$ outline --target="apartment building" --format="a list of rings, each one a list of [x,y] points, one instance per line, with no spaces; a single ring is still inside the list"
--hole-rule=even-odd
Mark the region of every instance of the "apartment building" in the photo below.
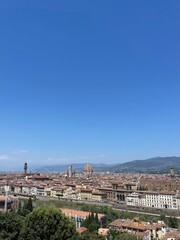
[[[137,237],[148,240],[155,239],[162,239],[166,232],[165,224],[162,222],[161,221],[157,223],[152,223],[141,221],[140,222],[138,218],[134,218],[133,220],[125,219],[118,219],[109,224],[109,228],[112,229],[122,232],[126,232],[137,236]]]
[[[134,192],[127,195],[126,202],[128,206],[139,206],[156,208],[165,209],[178,209],[179,207],[179,197],[177,192],[158,192],[148,191],[146,192]]]

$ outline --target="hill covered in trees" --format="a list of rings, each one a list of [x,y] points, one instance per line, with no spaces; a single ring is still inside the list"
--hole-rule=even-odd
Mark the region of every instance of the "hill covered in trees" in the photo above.
[[[136,160],[129,162],[124,163],[116,165],[110,168],[111,171],[132,171],[137,172],[135,171],[142,172],[169,172],[171,165],[172,165],[176,172],[180,171],[180,157],[154,157],[156,158],[151,158],[144,160]]]

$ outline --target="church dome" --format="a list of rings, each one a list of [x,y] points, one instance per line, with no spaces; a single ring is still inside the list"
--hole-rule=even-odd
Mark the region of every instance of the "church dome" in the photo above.
[[[92,172],[93,170],[92,166],[89,164],[88,164],[84,167],[84,171],[87,172]]]

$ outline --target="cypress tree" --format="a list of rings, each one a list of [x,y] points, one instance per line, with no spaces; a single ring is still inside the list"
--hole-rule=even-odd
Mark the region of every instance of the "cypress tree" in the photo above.
[[[31,212],[32,212],[33,208],[32,200],[31,197],[30,197],[25,205],[25,208]]]

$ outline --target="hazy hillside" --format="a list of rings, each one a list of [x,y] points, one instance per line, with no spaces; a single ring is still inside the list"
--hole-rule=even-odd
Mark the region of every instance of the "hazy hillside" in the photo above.
[[[157,157],[144,160],[136,160],[120,164],[115,164],[109,165],[101,163],[93,164],[91,164],[95,172],[96,171],[114,171],[119,172],[117,171],[125,172],[123,171],[138,172],[169,172],[171,164],[173,164],[173,166],[176,172],[180,172],[180,157],[176,157],[172,156],[174,157]],[[80,164],[70,164],[58,165],[46,166],[38,168],[36,168],[36,170],[43,171],[66,171],[70,165],[72,165],[74,171],[78,172],[82,172],[83,169],[86,164],[87,163],[78,163]]]
[[[83,172],[82,171],[84,167],[87,163],[78,163],[80,164],[76,163],[78,164],[68,164],[60,165],[60,164],[58,165],[46,166],[38,168],[35,170],[44,171],[63,171],[63,172],[67,170],[70,165],[72,165],[73,171],[79,172]],[[91,165],[95,171],[100,171],[106,168],[108,168],[108,165],[102,163],[98,163],[96,164],[91,164]]]
[[[124,164],[119,164],[115,166],[110,168],[111,171],[132,171],[151,172],[169,172],[169,170],[172,163],[173,165],[173,166],[176,171],[180,171],[180,157],[176,157],[172,156],[174,157],[157,157],[144,160],[135,160],[130,162],[122,163]]]

